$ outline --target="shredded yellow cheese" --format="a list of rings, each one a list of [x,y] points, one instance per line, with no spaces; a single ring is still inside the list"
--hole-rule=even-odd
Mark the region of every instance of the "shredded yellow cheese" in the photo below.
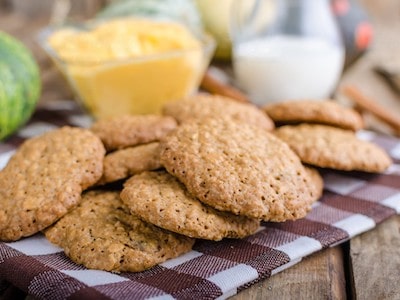
[[[49,37],[48,42],[61,60],[60,66],[72,84],[84,105],[96,118],[100,118],[128,113],[135,114],[160,113],[164,102],[177,100],[185,97],[196,89],[208,61],[204,58],[202,44],[188,29],[179,23],[169,22],[162,22],[146,19],[125,18],[116,19],[102,23],[90,30],[63,29],[55,32]]]

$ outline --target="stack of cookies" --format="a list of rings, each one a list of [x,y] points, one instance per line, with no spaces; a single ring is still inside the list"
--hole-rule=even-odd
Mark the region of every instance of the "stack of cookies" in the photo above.
[[[381,148],[357,139],[353,132],[362,126],[355,112],[344,113],[345,109],[325,118],[321,111],[335,112],[328,101],[306,110],[289,120],[285,111],[279,118],[279,107],[267,107],[261,110],[250,104],[237,103],[221,96],[197,95],[192,98],[165,105],[163,115],[125,116],[96,122],[90,129],[65,127],[28,140],[20,147],[0,174],[0,240],[13,241],[43,231],[51,242],[61,247],[72,260],[89,268],[113,271],[141,271],[191,250],[196,239],[220,240],[224,238],[243,238],[256,232],[261,221],[281,222],[303,218],[322,194],[323,182],[317,170],[311,166],[380,172],[390,165],[390,160]],[[355,163],[351,153],[352,148],[358,151],[354,157],[368,153],[369,158]],[[339,151],[340,140],[348,149]],[[345,116],[346,122],[336,119]],[[301,108],[306,104],[295,103]]]
[[[349,171],[382,172],[391,164],[391,160],[385,151],[376,145],[366,141],[360,140],[355,133],[359,130],[363,128],[363,121],[361,117],[355,110],[341,106],[335,102],[327,100],[321,101],[314,101],[298,100],[267,105],[263,109],[275,122],[280,127],[275,130],[275,135],[288,144],[293,150],[299,156],[303,163],[318,167]]]

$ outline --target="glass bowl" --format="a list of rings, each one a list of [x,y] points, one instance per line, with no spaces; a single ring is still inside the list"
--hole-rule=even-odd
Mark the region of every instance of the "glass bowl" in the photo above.
[[[94,54],[86,60],[62,59],[55,49],[49,44],[48,39],[54,32],[61,29],[56,27],[46,27],[39,34],[38,38],[40,44],[67,80],[76,96],[79,103],[96,119],[116,116],[126,114],[159,114],[164,104],[171,101],[175,101],[186,97],[196,92],[203,76],[210,62],[215,49],[215,42],[213,38],[206,35],[197,38],[202,46],[191,49],[170,50],[166,52],[120,59],[96,60]],[[74,25],[73,30],[88,30],[84,25]]]

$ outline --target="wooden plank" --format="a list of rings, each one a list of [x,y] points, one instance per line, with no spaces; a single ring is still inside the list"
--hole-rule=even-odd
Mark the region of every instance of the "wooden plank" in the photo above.
[[[352,239],[350,243],[350,251],[349,256],[353,281],[348,283],[351,287],[353,299],[399,299],[400,287],[397,282],[400,277],[400,258],[399,254],[400,244],[400,216],[396,216],[384,222],[375,229]],[[392,67],[400,70],[400,58],[398,54],[400,50],[400,45],[393,41],[397,41],[400,28],[400,20],[398,16],[400,9],[400,2],[389,0],[376,1],[372,0],[360,0],[364,4],[371,16],[375,31],[374,42],[367,55],[358,62],[344,76],[342,82],[355,84],[367,94],[396,114],[400,114],[400,100],[399,95],[394,93],[372,70],[375,66],[388,64]],[[385,130],[382,126],[370,119],[370,124],[373,128]]]
[[[247,289],[232,297],[231,299],[238,300],[263,299],[346,299],[346,286],[343,262],[343,250],[341,246],[326,249],[307,257],[299,263]]]
[[[350,266],[352,270],[353,281],[351,283],[353,299],[399,299],[400,287],[397,282],[400,277],[400,258],[399,254],[400,244],[400,216],[396,216],[384,222],[375,229],[352,239],[350,243]],[[388,64],[392,67],[400,69],[400,58],[398,54],[400,50],[400,45],[394,41],[398,41],[398,33],[400,29],[400,20],[398,16],[400,9],[400,2],[391,0],[376,1],[372,0],[359,0],[367,9],[371,16],[375,31],[374,42],[367,55],[360,60],[343,78],[343,82],[356,84],[367,94],[396,114],[400,114],[400,99],[398,94],[393,93],[383,81],[372,70],[375,66]],[[377,129],[384,129],[375,122],[369,123]]]
[[[400,216],[397,215],[385,221],[375,229],[352,239],[350,242],[350,259],[352,267],[354,281],[353,284],[353,294],[356,299],[400,299],[400,286],[398,282],[400,277],[400,257],[399,253],[400,245]]]

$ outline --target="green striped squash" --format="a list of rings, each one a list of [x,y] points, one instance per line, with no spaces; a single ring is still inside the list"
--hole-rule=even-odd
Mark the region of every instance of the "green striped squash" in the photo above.
[[[15,38],[5,33],[0,31],[0,140],[1,140],[13,133],[21,126],[26,123],[33,113],[41,91],[41,80],[38,66],[30,51],[19,41]]]

